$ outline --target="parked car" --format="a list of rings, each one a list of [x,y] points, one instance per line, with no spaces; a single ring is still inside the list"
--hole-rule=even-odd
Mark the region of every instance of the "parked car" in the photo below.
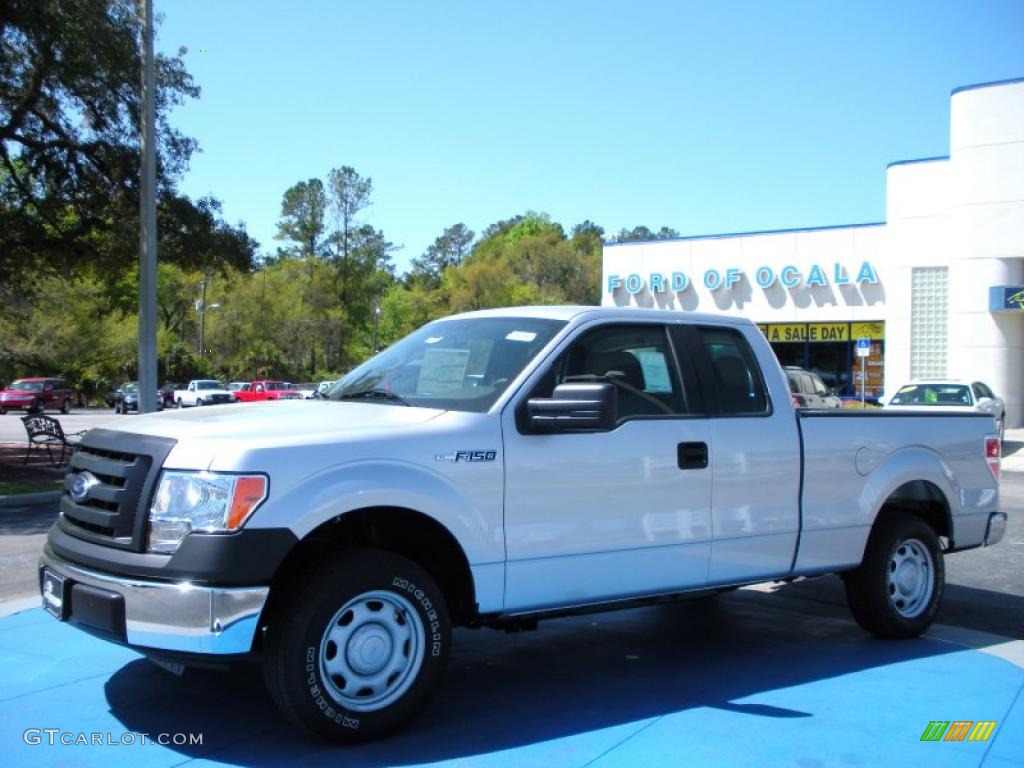
[[[246,392],[251,389],[251,382],[239,381],[235,381],[228,384],[227,389],[230,392],[236,393],[241,391]]]
[[[302,395],[303,399],[311,399],[315,397],[317,393],[317,384],[314,382],[308,382],[304,383],[300,383],[293,386]]]
[[[272,380],[257,380],[250,383],[249,388],[233,393],[240,402],[258,402],[272,400],[282,400],[303,399],[302,395],[291,383]]]
[[[136,380],[124,383],[112,393],[112,406],[115,412],[124,414],[134,410],[139,411],[139,384]],[[156,403],[159,411],[174,404],[173,391],[161,388],[157,393]]]
[[[325,380],[320,382],[317,386],[316,397],[326,397],[330,389],[336,382],[336,380]]]
[[[895,393],[884,405],[887,409],[913,410],[934,412],[938,410],[953,412],[970,412],[987,413],[993,416],[997,433],[1002,437],[1005,430],[1005,402],[999,397],[983,382],[954,379],[919,379],[911,382],[897,389]]]
[[[191,380],[186,387],[174,391],[174,400],[177,408],[233,403],[238,401],[237,394],[226,390],[221,382],[217,380],[200,380]]]
[[[792,396],[793,406],[801,408],[842,408],[842,400],[830,389],[826,385],[819,374],[794,366],[785,366],[784,370],[787,378]]]
[[[70,412],[72,392],[64,380],[56,378],[34,377],[15,380],[8,387],[0,392],[0,416],[10,410],[23,410],[33,413],[42,414],[47,409],[59,410],[65,414]]]

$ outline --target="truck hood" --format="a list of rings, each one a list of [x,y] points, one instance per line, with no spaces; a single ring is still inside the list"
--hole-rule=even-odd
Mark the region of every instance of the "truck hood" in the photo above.
[[[380,432],[411,429],[436,417],[445,411],[381,403],[371,403],[286,400],[247,404],[233,404],[149,414],[132,419],[124,431],[175,439],[180,443],[206,443],[211,448],[233,441],[243,442],[245,447],[308,442],[317,435],[330,436],[335,440],[347,434],[367,431]]]

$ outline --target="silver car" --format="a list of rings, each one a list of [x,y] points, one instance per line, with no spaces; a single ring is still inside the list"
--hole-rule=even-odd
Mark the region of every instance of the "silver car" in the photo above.
[[[1005,403],[984,382],[953,379],[918,379],[910,382],[897,390],[885,404],[885,408],[916,410],[989,413],[993,416],[998,434],[1002,438],[1005,428]]]

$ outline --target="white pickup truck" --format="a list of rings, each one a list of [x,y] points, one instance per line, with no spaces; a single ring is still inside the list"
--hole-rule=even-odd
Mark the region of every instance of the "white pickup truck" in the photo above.
[[[233,392],[228,391],[220,381],[200,379],[190,381],[184,390],[174,390],[174,402],[178,409],[189,407],[238,402]]]
[[[758,328],[746,320],[648,310],[538,307],[475,312],[432,322],[350,372],[331,389],[328,399],[145,416],[122,428],[91,429],[72,461],[58,518],[39,564],[44,607],[61,619],[140,650],[168,668],[257,658],[273,698],[291,721],[332,740],[356,742],[394,730],[423,707],[443,671],[454,626],[530,627],[540,618],[709,592],[769,580],[842,572],[853,616],[869,633],[892,638],[917,636],[934,620],[944,588],[944,554],[999,542],[1008,520],[999,509],[1000,444],[991,416],[865,413],[793,409],[786,377]]]

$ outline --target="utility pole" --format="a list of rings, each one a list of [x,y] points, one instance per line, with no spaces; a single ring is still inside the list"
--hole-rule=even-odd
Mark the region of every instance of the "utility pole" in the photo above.
[[[140,247],[140,300],[138,357],[139,379],[139,413],[148,413],[157,411],[156,283],[157,241],[155,201],[155,174],[156,162],[153,5],[153,0],[141,0],[143,29],[142,52],[143,73],[141,142]]]

